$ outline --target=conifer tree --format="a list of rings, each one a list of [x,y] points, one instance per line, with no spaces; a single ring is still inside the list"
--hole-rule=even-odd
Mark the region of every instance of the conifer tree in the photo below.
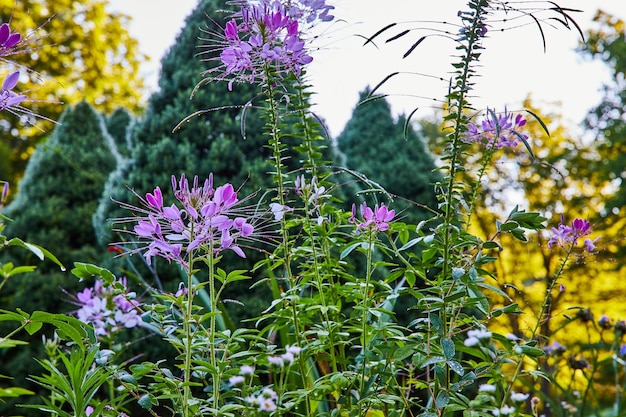
[[[264,122],[254,108],[248,110],[245,123],[241,121],[243,105],[256,96],[258,87],[236,84],[230,92],[226,83],[208,83],[197,89],[191,99],[192,92],[202,77],[203,72],[216,63],[207,43],[211,31],[219,31],[225,24],[227,0],[202,0],[197,7],[187,18],[183,29],[170,49],[162,60],[158,91],[150,97],[145,117],[136,123],[131,134],[132,150],[126,167],[114,173],[101,200],[96,223],[99,242],[103,246],[120,240],[113,229],[120,226],[104,220],[119,218],[130,215],[127,211],[119,208],[118,202],[138,203],[134,193],[142,196],[160,186],[166,198],[171,198],[171,175],[178,177],[184,173],[189,179],[197,175],[203,180],[213,173],[215,185],[230,181],[234,186],[244,185],[243,196],[267,188],[271,184],[269,160],[271,153],[265,146],[266,139],[262,131]],[[163,263],[156,266],[166,289],[172,290],[178,284],[179,272]],[[108,259],[103,264],[119,273],[119,268],[127,268],[127,256],[116,260]],[[201,110],[208,110],[174,131],[175,127],[186,117]],[[249,259],[245,265],[237,264],[243,268],[251,267],[253,260]],[[141,262],[138,256],[130,259],[136,264]],[[232,262],[244,262],[238,259],[227,260],[232,267]],[[245,140],[241,134],[245,124]]]
[[[394,121],[389,104],[384,98],[365,101],[369,96],[369,88],[360,93],[359,104],[354,110],[351,118],[337,139],[338,148],[345,158],[345,167],[363,174],[370,180],[380,185],[389,193],[398,197],[391,206],[398,212],[407,209],[399,216],[406,222],[417,222],[430,216],[428,211],[422,207],[413,205],[407,201],[427,206],[432,209],[436,208],[436,200],[433,185],[437,178],[434,161],[423,142],[415,131],[410,127],[405,131],[405,118],[401,117]],[[368,188],[364,183],[355,184],[361,191]]]

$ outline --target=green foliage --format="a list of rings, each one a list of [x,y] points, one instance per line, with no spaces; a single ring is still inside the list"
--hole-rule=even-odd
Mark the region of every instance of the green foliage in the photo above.
[[[28,97],[34,101],[25,104],[32,112],[57,121],[63,109],[61,103],[75,105],[84,100],[100,111],[108,113],[121,106],[134,111],[138,110],[144,88],[139,69],[140,64],[146,59],[139,51],[138,41],[130,36],[127,28],[129,17],[108,11],[108,1],[42,0],[0,0],[0,8],[3,14],[0,18],[2,22],[11,20],[11,26],[28,38],[26,52],[10,57],[17,63],[31,69]],[[16,118],[7,114],[12,124],[10,129],[3,125],[0,131],[4,143],[9,143],[12,153],[10,161],[14,175],[8,179],[16,185],[35,147],[55,125],[44,120],[37,120],[36,126],[20,125]],[[9,163],[3,159],[2,164]]]
[[[397,121],[393,120],[390,107],[385,97],[367,101],[371,92],[367,89],[360,94],[359,104],[354,110],[351,118],[337,139],[338,149],[345,158],[345,166],[366,176],[369,180],[374,181],[398,199],[388,205],[400,213],[400,217],[404,222],[415,223],[430,217],[437,205],[433,184],[440,178],[435,171],[434,161],[422,139],[411,126],[405,131],[405,119],[403,115]],[[354,183],[353,189],[357,192],[366,193],[370,186],[351,178]],[[348,196],[348,204],[355,201],[354,196]],[[365,197],[361,195],[356,199],[356,203]]]
[[[626,204],[626,190],[622,180],[626,174],[625,168],[626,164],[626,123],[621,116],[626,112],[626,84],[623,79],[626,69],[626,23],[622,20],[599,9],[593,20],[598,23],[598,28],[587,32],[587,42],[581,46],[581,52],[586,55],[603,61],[612,71],[614,83],[604,86],[604,95],[602,101],[588,113],[586,125],[597,133],[599,141],[596,145],[601,157],[601,162],[595,168],[606,180],[618,182],[618,191],[606,201],[606,211],[607,215],[618,210]],[[609,215],[604,221],[612,222]],[[624,226],[615,225],[620,229]]]
[[[60,124],[47,141],[39,145],[27,168],[18,197],[7,207],[4,214],[15,219],[4,229],[7,236],[17,236],[24,241],[45,245],[65,265],[71,265],[73,261],[98,262],[102,256],[95,248],[95,236],[90,222],[109,173],[115,168],[116,162],[111,150],[114,145],[112,139],[106,132],[103,119],[91,106],[84,102],[65,111],[60,120]],[[79,287],[67,272],[62,271],[51,262],[41,264],[37,270],[25,276],[15,277],[8,281],[0,295],[3,307],[7,309],[21,308],[26,311],[41,310],[56,313],[66,312],[69,308],[64,300],[63,289],[74,292]],[[4,359],[1,372],[12,374],[19,370],[23,376],[33,372],[32,362],[24,360],[35,355],[41,345],[33,344],[33,351],[23,350],[11,354],[11,360]],[[32,256],[26,256],[27,252],[8,251],[10,256],[5,256],[4,262],[9,261],[16,265],[29,265],[33,256],[42,257],[30,246]],[[9,363],[11,369],[5,368]]]

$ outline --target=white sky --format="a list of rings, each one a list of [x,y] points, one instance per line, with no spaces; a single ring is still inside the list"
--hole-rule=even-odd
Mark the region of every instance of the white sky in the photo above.
[[[396,71],[417,72],[449,78],[454,43],[441,37],[429,37],[404,60],[401,55],[425,32],[414,32],[397,41],[385,45],[381,35],[379,49],[370,45],[363,47],[363,39],[355,35],[369,36],[389,23],[411,21],[397,28],[423,28],[428,25],[425,21],[446,21],[458,24],[457,10],[467,2],[456,0],[327,0],[336,6],[335,16],[340,19],[328,28],[327,33],[317,44],[320,48],[308,70],[315,92],[316,112],[326,120],[333,136],[338,135],[349,118],[358,98],[358,94],[366,85],[375,86],[387,75]],[[562,27],[545,29],[547,50],[545,54],[536,25],[503,32],[492,31],[484,42],[485,50],[481,59],[482,66],[476,92],[479,97],[471,101],[476,108],[488,107],[519,109],[524,98],[530,93],[536,106],[564,114],[566,121],[572,124],[580,122],[588,109],[594,106],[601,98],[599,90],[602,83],[609,81],[610,73],[602,63],[587,61],[574,51],[579,39],[576,30],[569,31]],[[152,58],[142,70],[151,88],[156,88],[160,59],[174,41],[186,17],[196,5],[196,0],[110,0],[111,10],[120,11],[132,17],[130,33],[139,40],[141,50]],[[442,99],[446,92],[447,84],[428,77],[399,75],[379,91],[390,94],[393,111],[408,113],[419,106],[418,116],[432,113],[433,98]],[[583,30],[589,28],[595,11],[600,8],[624,19],[626,13],[620,0],[555,0],[562,7],[582,9],[584,13],[572,13]]]

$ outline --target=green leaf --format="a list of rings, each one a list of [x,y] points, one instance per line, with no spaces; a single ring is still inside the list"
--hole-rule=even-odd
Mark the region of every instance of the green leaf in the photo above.
[[[545,352],[541,349],[526,345],[517,345],[514,347],[514,351],[519,354],[525,355],[533,358],[540,357],[545,355]]]
[[[106,285],[111,285],[115,280],[116,276],[107,269],[92,264],[79,262],[75,262],[74,267],[71,271],[72,274],[77,277],[82,281],[90,278],[95,276],[103,279]]]
[[[18,397],[25,395],[34,395],[34,392],[27,389],[16,387],[9,387],[7,388],[0,388],[0,397],[9,397],[13,398]]]
[[[448,404],[450,399],[449,394],[445,391],[440,391],[436,398],[435,402],[437,407],[440,408],[446,407]]]
[[[503,232],[507,232],[517,228],[519,227],[519,224],[517,222],[513,221],[507,221],[507,222],[503,224],[500,226],[500,230]]]
[[[442,338],[441,341],[441,345],[445,358],[449,361],[454,358],[455,354],[455,346],[453,341],[449,338]]]
[[[342,260],[348,256],[352,251],[361,245],[361,242],[357,242],[350,245],[343,250],[340,255],[340,260]]]
[[[32,321],[25,326],[25,330],[27,331],[29,335],[32,335],[40,330],[43,324],[42,322],[36,321]]]
[[[464,370],[462,365],[459,362],[452,360],[447,362],[448,365],[457,375],[462,376],[465,374],[465,370]]]
[[[12,238],[5,244],[8,246],[14,246],[21,247],[30,251],[41,260],[43,260],[47,258],[57,264],[62,271],[65,271],[65,268],[55,256],[50,252],[42,247],[41,246],[25,242],[18,238]]]

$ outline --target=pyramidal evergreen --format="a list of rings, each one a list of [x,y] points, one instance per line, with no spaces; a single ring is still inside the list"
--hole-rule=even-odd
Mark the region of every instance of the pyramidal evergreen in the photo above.
[[[413,128],[405,129],[406,120],[404,116],[394,120],[389,103],[383,98],[368,100],[370,93],[369,88],[360,93],[359,104],[355,108],[350,119],[337,139],[340,163],[349,169],[359,172],[397,198],[391,203],[396,212],[400,212],[400,218],[407,222],[418,222],[429,217],[429,212],[423,206],[434,209],[438,206],[433,185],[438,178],[434,161],[425,144]],[[373,187],[365,183],[356,180],[345,187],[353,193],[363,192]],[[370,202],[365,192],[360,198]],[[356,201],[352,196],[347,196],[347,201]]]
[[[126,210],[121,208],[119,202],[138,203],[137,195],[142,196],[159,186],[163,192],[164,201],[173,198],[171,191],[171,176],[192,178],[197,175],[202,182],[212,173],[216,186],[228,182],[243,187],[241,195],[256,194],[258,198],[272,184],[270,159],[272,151],[266,147],[267,138],[263,133],[264,120],[253,106],[244,112],[242,107],[258,95],[258,86],[235,84],[231,92],[226,82],[209,82],[196,89],[205,71],[217,63],[218,53],[210,49],[211,31],[218,32],[225,26],[230,2],[226,0],[201,0],[195,10],[187,17],[184,25],[175,42],[162,59],[158,90],[150,97],[145,115],[134,124],[130,137],[131,151],[123,164],[111,176],[94,220],[100,246],[119,242],[122,236],[115,230],[127,226],[114,220],[132,215]],[[118,256],[112,252],[100,263],[118,275],[126,274],[142,277],[147,284],[168,291],[176,291],[180,278],[180,271],[165,262],[156,263],[148,270],[139,256]],[[257,294],[250,294],[248,281],[230,287],[234,293],[226,294],[226,298],[234,298],[245,303],[247,312],[260,311],[265,304]],[[225,261],[234,269],[249,269],[255,264],[254,254],[243,260],[232,254],[225,254]],[[187,116],[205,110],[205,112],[174,129]],[[241,116],[246,113],[244,124]]]
[[[241,118],[243,105],[256,95],[255,86],[237,85],[230,92],[226,83],[207,83],[192,94],[198,82],[202,80],[202,73],[216,63],[211,61],[214,56],[207,45],[208,32],[225,25],[227,0],[202,0],[185,21],[184,27],[162,61],[159,82],[159,90],[150,97],[146,114],[135,126],[132,133],[132,147],[128,169],[111,183],[110,195],[104,195],[101,201],[103,218],[113,218],[122,217],[129,214],[118,208],[116,201],[137,202],[131,190],[140,195],[153,191],[156,186],[160,186],[164,193],[169,193],[172,175],[179,177],[182,173],[191,178],[196,175],[203,179],[213,172],[216,185],[230,180],[235,186],[245,183],[245,189],[251,192],[262,188],[270,182],[266,174],[271,168],[267,162],[270,152],[264,147],[265,139],[262,134],[262,121],[252,110],[246,118],[245,128],[246,138],[242,137],[242,125]],[[117,240],[111,222],[105,222],[98,234],[102,243],[111,243]],[[185,117],[202,110],[207,111],[172,131]]]

